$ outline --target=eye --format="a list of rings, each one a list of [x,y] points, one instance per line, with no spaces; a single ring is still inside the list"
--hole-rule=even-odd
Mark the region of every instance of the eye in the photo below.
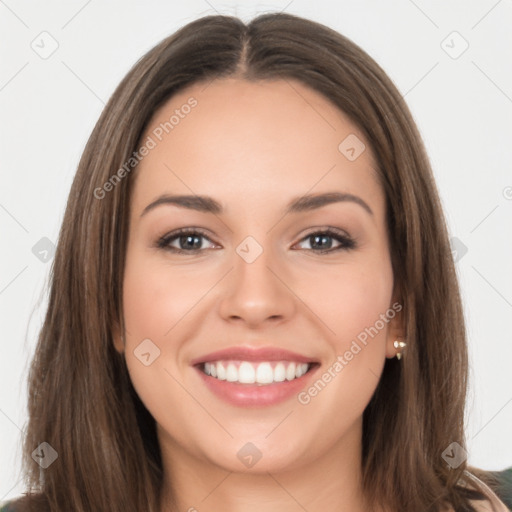
[[[203,243],[203,239],[210,241],[213,245],[213,243],[200,229],[183,228],[167,234],[160,238],[157,243],[158,248],[177,253],[195,253],[204,250]]]
[[[354,249],[356,245],[355,241],[347,235],[331,228],[327,228],[319,231],[312,232],[302,239],[310,245],[304,249],[319,253],[329,253],[337,251]],[[333,239],[338,242],[338,246],[333,247]]]
[[[207,240],[215,247],[210,247],[210,249],[218,247],[199,228],[183,228],[167,234],[160,238],[157,242],[157,247],[174,253],[189,254],[198,253],[207,249],[203,245],[203,240]],[[345,233],[329,228],[309,233],[299,244],[307,243],[310,247],[302,247],[303,249],[320,254],[352,249],[356,247],[355,241]],[[333,239],[338,245],[333,247]]]

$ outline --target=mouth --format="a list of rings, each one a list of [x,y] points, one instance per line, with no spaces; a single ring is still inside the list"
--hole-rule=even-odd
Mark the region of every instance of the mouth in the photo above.
[[[241,384],[251,384],[259,386],[265,386],[280,382],[291,381],[298,379],[307,374],[316,363],[303,363],[291,361],[263,361],[259,362],[235,360],[221,360],[217,361],[212,361],[199,364],[198,367],[204,374],[218,380]]]
[[[319,361],[305,356],[281,349],[271,348],[252,349],[248,347],[240,347],[231,349],[226,349],[198,358],[191,362],[191,366],[195,369],[201,380],[214,396],[232,405],[239,407],[263,407],[277,404],[294,397],[309,383],[313,375],[320,366]]]

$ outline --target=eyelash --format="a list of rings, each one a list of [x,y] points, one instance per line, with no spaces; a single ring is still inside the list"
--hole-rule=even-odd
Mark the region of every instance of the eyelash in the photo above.
[[[200,229],[183,228],[167,234],[163,236],[157,241],[156,246],[161,249],[178,254],[196,254],[207,249],[196,249],[186,250],[173,247],[169,245],[172,241],[186,235],[198,235],[213,243],[207,235]],[[316,235],[326,235],[337,240],[341,245],[337,247],[324,250],[304,249],[319,254],[324,254],[336,252],[342,250],[351,250],[357,247],[355,240],[348,236],[332,228],[326,228],[326,229],[314,231],[309,233],[299,241],[301,242],[310,238]]]

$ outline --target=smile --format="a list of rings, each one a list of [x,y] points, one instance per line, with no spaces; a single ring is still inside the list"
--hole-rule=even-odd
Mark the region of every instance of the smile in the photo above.
[[[307,373],[311,366],[309,363],[303,363],[288,361],[267,361],[257,362],[225,360],[223,361],[213,361],[204,363],[202,370],[205,374],[219,380],[233,383],[267,385],[274,383],[295,380]]]
[[[320,361],[314,356],[292,352],[282,347],[270,346],[257,348],[241,345],[222,349],[197,357],[189,362],[196,372],[201,382],[209,391],[212,397],[237,407],[264,407],[274,405],[296,397],[308,384],[317,370],[320,366]]]
[[[219,360],[194,365],[197,374],[212,396],[230,405],[243,408],[266,407],[279,404],[288,400],[296,398],[300,392],[310,385],[311,380],[321,364],[315,362],[307,363],[298,363],[284,360],[252,362],[239,360]]]

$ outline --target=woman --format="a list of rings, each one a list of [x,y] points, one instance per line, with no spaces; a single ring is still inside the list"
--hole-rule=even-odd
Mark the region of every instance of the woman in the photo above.
[[[54,263],[48,311],[30,373],[29,422],[24,446],[28,496],[11,505],[14,510],[90,511],[269,510],[432,511],[507,510],[486,483],[495,486],[490,476],[467,465],[463,421],[468,365],[463,313],[445,222],[425,150],[411,116],[397,89],[378,65],[351,41],[325,26],[287,14],[267,14],[245,24],[233,17],[211,16],[192,22],[148,52],[131,70],[114,93],[89,139],[71,190]]]

